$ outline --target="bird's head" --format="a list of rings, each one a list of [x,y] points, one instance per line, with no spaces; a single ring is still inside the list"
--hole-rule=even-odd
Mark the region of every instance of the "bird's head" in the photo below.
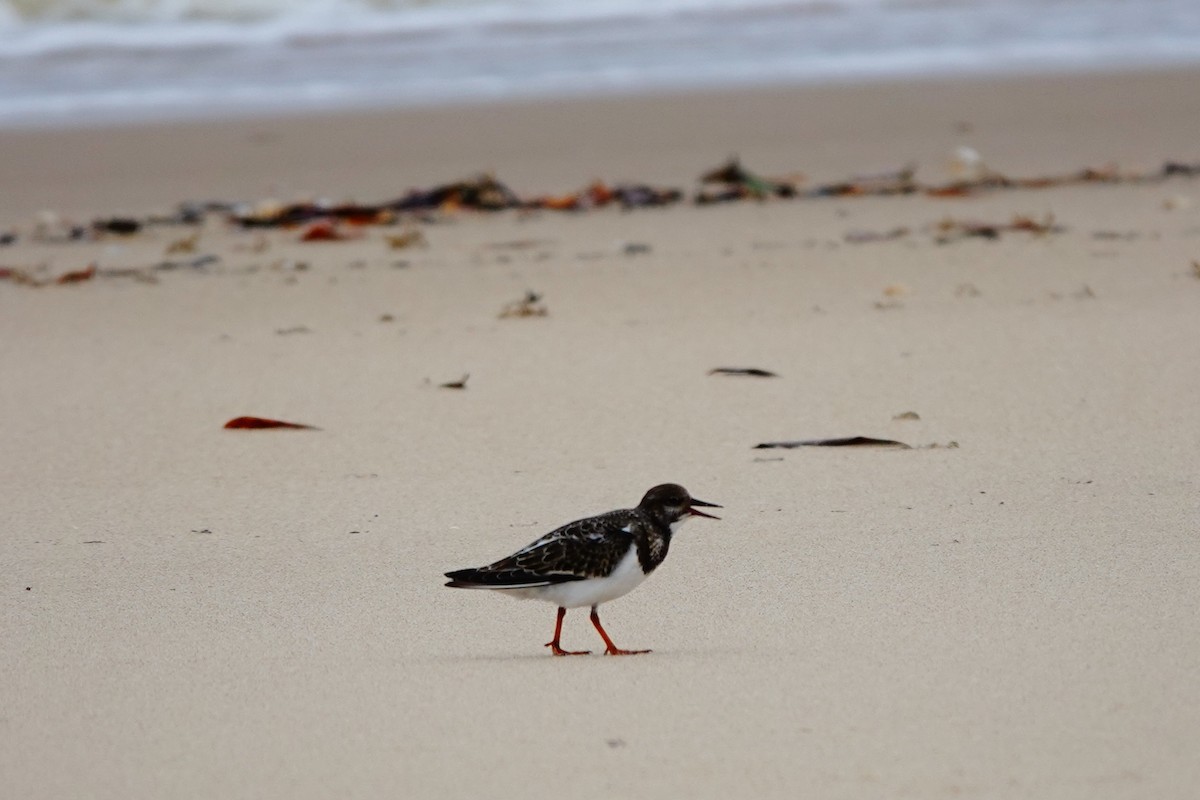
[[[650,489],[641,500],[637,508],[668,526],[672,526],[694,516],[698,516],[713,519],[720,518],[701,511],[696,507],[721,508],[719,505],[692,498],[685,488],[677,484],[662,484]]]

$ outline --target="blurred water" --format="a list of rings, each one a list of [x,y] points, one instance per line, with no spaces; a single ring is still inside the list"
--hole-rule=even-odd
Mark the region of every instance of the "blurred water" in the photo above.
[[[597,0],[68,0],[0,0],[0,124],[80,124],[137,118],[446,102],[655,89],[842,80],[905,75],[983,73],[1197,63],[1200,59],[1200,0]]]

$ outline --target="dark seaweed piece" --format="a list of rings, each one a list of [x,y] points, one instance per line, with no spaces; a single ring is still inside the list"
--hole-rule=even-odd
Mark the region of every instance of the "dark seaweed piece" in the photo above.
[[[1165,177],[1176,175],[1187,177],[1200,177],[1200,162],[1189,164],[1168,161],[1163,165],[1162,172],[1162,176]]]
[[[460,207],[480,210],[493,211],[519,207],[523,204],[516,194],[493,176],[484,174],[472,180],[450,183],[428,189],[417,189],[387,204],[386,208],[396,211],[434,210],[445,207]]]
[[[613,197],[624,210],[639,208],[667,206],[679,202],[683,197],[683,192],[677,189],[667,188],[658,188],[641,184],[623,184],[612,189]]]
[[[700,182],[706,184],[721,184],[726,188],[722,191],[699,193],[695,199],[696,204],[703,204],[744,199],[764,199],[770,196],[789,198],[796,196],[796,187],[791,183],[781,180],[774,180],[760,176],[744,168],[737,157],[733,156],[722,166],[701,175]]]
[[[708,375],[731,375],[770,378],[768,377],[779,377],[776,373],[757,368],[718,367],[709,370]]]
[[[271,228],[285,226],[294,226],[327,216],[328,209],[309,203],[301,203],[287,206],[265,212],[254,211],[248,214],[234,216],[232,220],[244,228]]]
[[[121,235],[133,235],[140,231],[142,227],[142,222],[138,220],[130,218],[113,218],[105,220],[97,220],[93,222],[93,229],[99,232],[106,233],[111,233]]]
[[[898,441],[859,436],[852,437],[760,443],[752,449],[772,449],[777,448],[790,449],[807,446],[826,447],[886,447],[904,449],[911,449],[910,445]]]

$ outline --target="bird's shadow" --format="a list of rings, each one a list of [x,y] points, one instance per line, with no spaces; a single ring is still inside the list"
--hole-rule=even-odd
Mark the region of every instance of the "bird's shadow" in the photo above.
[[[587,663],[591,661],[602,660],[608,662],[630,662],[635,663],[682,659],[708,659],[744,655],[744,651],[722,647],[699,649],[687,648],[683,649],[657,650],[635,656],[614,657],[605,655],[601,649],[586,655],[556,657],[548,653],[528,653],[516,654],[482,653],[444,654],[419,659],[430,663],[438,663],[442,664],[487,663],[541,664],[551,662]]]

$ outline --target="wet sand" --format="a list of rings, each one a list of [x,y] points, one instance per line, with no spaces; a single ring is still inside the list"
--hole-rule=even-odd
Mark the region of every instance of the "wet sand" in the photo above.
[[[1200,565],[1196,396],[1200,396],[1200,178],[1152,183],[1089,183],[943,199],[921,196],[788,200],[632,212],[458,214],[423,227],[427,247],[393,251],[375,226],[348,242],[300,243],[297,230],[244,231],[211,221],[185,258],[216,254],[213,264],[34,288],[0,280],[0,481],[6,517],[0,532],[0,778],[13,797],[684,797],[888,797],[1189,798],[1200,780],[1197,763]],[[969,144],[997,171],[1027,177],[1108,165],[1152,173],[1166,160],[1200,162],[1198,74],[1157,73],[820,88],[49,132],[0,131],[0,230],[22,235],[0,251],[0,266],[52,277],[93,264],[106,271],[153,266],[185,232],[159,227],[125,240],[33,242],[33,220],[45,208],[67,221],[171,210],[178,201],[321,197],[374,202],[490,168],[521,195],[577,190],[596,177],[696,189],[696,177],[734,153],[763,174],[805,173],[810,184],[917,164],[925,182],[951,181],[950,154]],[[442,571],[489,562],[570,519],[635,503],[648,487],[669,480],[724,506],[722,522],[692,521],[646,585],[601,610],[617,645],[655,649],[637,658],[550,658],[553,606],[442,588]],[[941,219],[1005,223],[1020,213],[1064,229],[936,242]],[[915,448],[754,450],[758,442],[860,435],[897,439]],[[316,431],[222,431],[224,421],[246,413],[312,424]],[[564,647],[600,649],[582,610],[567,616]],[[500,320],[500,310],[533,289],[548,315]],[[719,365],[772,369],[773,379],[708,376]],[[901,228],[909,232],[886,241],[849,240]],[[436,388],[469,373],[465,391]]]

